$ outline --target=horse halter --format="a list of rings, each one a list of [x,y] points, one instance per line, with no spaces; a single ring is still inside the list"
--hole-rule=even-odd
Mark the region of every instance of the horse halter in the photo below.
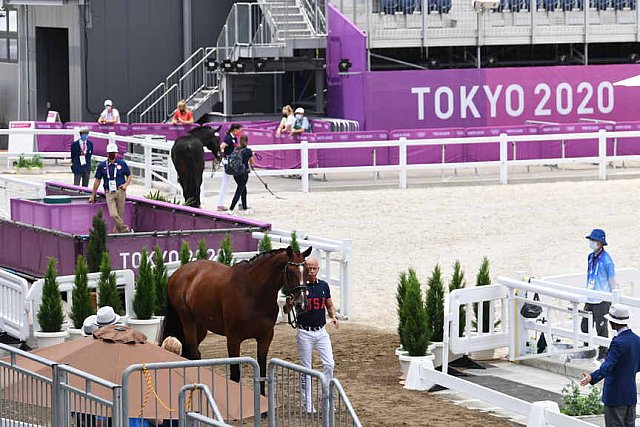
[[[306,290],[306,286],[304,282],[304,268],[305,262],[296,262],[288,261],[285,265],[283,272],[283,285],[288,285],[287,279],[288,277],[288,270],[289,266],[295,266],[299,268],[300,276],[300,280],[299,285],[287,290],[285,296],[290,297],[292,301],[292,306],[287,314],[288,318],[288,323],[293,329],[297,328],[297,318],[299,314],[307,310],[307,301],[304,293]],[[298,301],[302,295],[303,301]]]

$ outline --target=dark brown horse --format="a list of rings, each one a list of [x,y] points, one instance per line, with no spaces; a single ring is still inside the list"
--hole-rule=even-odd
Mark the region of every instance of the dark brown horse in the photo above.
[[[243,261],[230,267],[216,262],[206,260],[187,263],[174,272],[168,283],[167,308],[163,326],[161,341],[168,336],[176,336],[183,344],[183,356],[192,359],[200,359],[199,345],[204,339],[208,331],[227,337],[228,357],[239,357],[241,341],[252,339],[257,340],[257,356],[261,376],[265,378],[267,355],[273,336],[279,308],[277,303],[278,293],[281,288],[285,294],[291,295],[299,308],[305,309],[307,303],[303,275],[304,260],[311,253],[312,247],[301,253],[289,248],[270,251],[257,255],[248,261]],[[237,382],[240,378],[239,365],[231,365],[231,379]],[[260,387],[264,395],[264,384]]]

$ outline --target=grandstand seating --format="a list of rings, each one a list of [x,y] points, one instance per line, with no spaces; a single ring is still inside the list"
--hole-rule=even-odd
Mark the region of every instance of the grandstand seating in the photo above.
[[[373,13],[388,14],[409,14],[420,13],[422,10],[422,0],[373,0]],[[553,11],[560,10],[565,11],[582,10],[584,2],[584,0],[536,0],[536,6],[539,11]],[[635,10],[636,6],[636,0],[589,0],[590,8],[594,10]],[[502,12],[517,12],[530,10],[530,0],[501,0],[500,5],[496,10]],[[426,0],[425,4],[428,13],[434,13],[445,14],[450,13],[452,6],[452,0]]]

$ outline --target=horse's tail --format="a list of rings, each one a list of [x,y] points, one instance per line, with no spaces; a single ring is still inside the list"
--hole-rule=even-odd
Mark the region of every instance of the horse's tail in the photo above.
[[[185,346],[185,338],[182,324],[180,319],[175,309],[171,303],[170,298],[166,297],[165,315],[162,327],[162,331],[160,340],[159,344],[161,344],[167,337],[172,336],[176,338]]]

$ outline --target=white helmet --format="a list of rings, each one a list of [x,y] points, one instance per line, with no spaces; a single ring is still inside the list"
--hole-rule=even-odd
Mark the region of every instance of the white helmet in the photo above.
[[[107,150],[106,148],[107,153],[118,153],[118,148],[117,144],[113,143],[109,143],[107,146]]]

